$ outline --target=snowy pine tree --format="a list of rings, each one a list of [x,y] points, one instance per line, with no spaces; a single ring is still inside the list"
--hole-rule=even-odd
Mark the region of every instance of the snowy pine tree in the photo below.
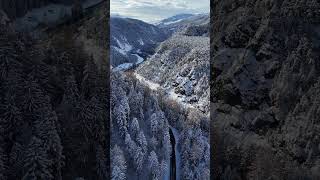
[[[137,137],[138,134],[140,130],[139,123],[137,118],[133,118],[133,119],[130,125],[130,132],[133,137]]]
[[[125,137],[125,142],[127,151],[132,159],[133,159],[136,153],[137,147],[136,143],[132,140],[130,135],[128,132]]]
[[[22,180],[36,180],[45,179],[49,180],[54,179],[54,177],[51,172],[50,167],[52,165],[52,161],[48,159],[48,155],[43,147],[43,141],[35,137],[33,137],[26,150],[26,155],[24,163],[24,169],[25,174],[23,176]]]
[[[124,106],[123,108],[122,104],[118,104],[114,107],[113,112],[113,117],[114,117],[113,119],[116,123],[117,124],[120,131],[121,135],[122,136],[124,137],[128,130],[127,125],[127,119],[126,112],[124,110]]]
[[[167,127],[165,131],[164,129],[163,141],[162,145],[163,143],[164,155],[165,159],[169,160],[170,158],[171,152],[172,150],[170,138],[169,130]]]
[[[138,144],[142,149],[145,154],[147,152],[147,148],[148,146],[146,138],[143,132],[144,131],[140,131],[137,137],[137,142]]]
[[[151,115],[150,122],[151,126],[150,124],[151,131],[155,137],[156,134],[157,136],[158,126],[159,126],[158,122],[158,118],[156,113],[154,113]]]
[[[152,178],[154,180],[159,179],[160,177],[160,170],[158,158],[155,152],[153,151],[151,151],[149,156],[148,159],[149,168],[151,172]]]
[[[112,180],[125,180],[126,178],[126,174],[127,166],[126,161],[124,157],[123,151],[121,150],[119,146],[115,145],[111,150],[111,168],[112,172],[111,177]]]
[[[64,86],[65,91],[63,99],[64,99],[65,103],[66,103],[72,106],[75,106],[78,102],[80,95],[77,83],[76,83],[74,75],[70,75],[66,77],[65,88]]]
[[[144,155],[143,151],[141,147],[137,147],[136,151],[135,149],[135,154],[133,160],[134,158],[134,162],[135,168],[137,173],[140,174],[143,168],[144,156]]]
[[[165,160],[162,160],[160,165],[161,173],[161,179],[165,179],[165,174],[166,176],[168,169],[169,171],[168,166],[168,165]]]
[[[155,150],[157,148],[158,144],[158,141],[153,135],[150,140],[150,146],[153,147],[151,148]]]

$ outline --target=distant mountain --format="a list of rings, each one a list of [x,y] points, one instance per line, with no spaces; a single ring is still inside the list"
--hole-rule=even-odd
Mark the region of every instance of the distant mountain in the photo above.
[[[155,25],[161,26],[165,26],[171,24],[176,23],[190,17],[195,16],[192,14],[180,14],[173,16],[160,21],[160,22]]]
[[[166,34],[159,28],[155,26],[136,19],[115,17],[111,17],[110,22],[111,38],[110,36],[111,50],[111,65],[114,67],[126,63],[131,63],[132,65],[136,63],[141,63],[148,55],[153,54],[154,50],[158,44],[166,39]]]
[[[182,31],[191,26],[197,26],[201,27],[202,26],[208,26],[204,28],[209,30],[210,18],[209,14],[200,14],[196,15],[180,14],[182,15],[177,15],[170,18],[166,19],[162,21],[157,25],[160,29],[164,30],[167,34],[173,34],[173,33]]]

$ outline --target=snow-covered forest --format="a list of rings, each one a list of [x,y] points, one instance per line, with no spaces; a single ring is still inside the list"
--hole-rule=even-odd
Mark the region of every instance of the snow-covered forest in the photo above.
[[[184,27],[177,25],[177,31],[171,36],[171,31],[166,40],[157,44],[157,48],[148,50],[153,53],[145,55],[142,63],[125,69],[126,62],[113,68],[111,74],[111,98],[110,102],[111,112],[111,162],[112,180],[123,180],[127,179],[134,180],[146,179],[161,180],[171,179],[192,180],[205,180],[210,178],[209,162],[210,158],[209,131],[209,87],[208,83],[209,67],[209,39],[206,27],[201,23],[209,23],[200,20],[201,24]],[[147,37],[131,36],[130,38],[124,37],[122,42],[114,41],[114,46],[123,54],[130,54],[132,49],[138,48],[145,49],[141,42],[138,47],[130,42],[146,41]],[[166,33],[165,29],[149,26],[162,33]],[[119,31],[116,35],[121,37],[129,33]],[[172,23],[185,23],[191,20],[183,20]],[[131,49],[123,48],[118,45],[124,44]],[[113,61],[117,60],[117,52],[113,57]],[[127,18],[126,22],[135,22]],[[111,39],[113,31],[111,28]],[[118,57],[122,60],[122,56]]]
[[[210,153],[208,137],[208,131],[203,128],[207,119],[198,112],[190,110],[188,111],[182,108],[174,101],[163,102],[159,100],[160,95],[146,87],[130,73],[124,74],[115,71],[111,76],[112,87],[111,96],[111,110],[112,114],[111,129],[111,147],[112,179],[167,179],[170,174],[170,168],[172,165],[170,159],[173,150],[172,143],[170,139],[170,128],[176,129],[179,134],[178,149],[180,153],[181,167],[176,167],[177,171],[180,171],[181,179],[209,179],[209,161]]]
[[[80,22],[72,23],[45,31],[41,27],[29,33],[18,33],[11,24],[5,24],[0,14],[0,145],[0,180],[60,180],[64,179],[77,180],[91,179],[104,180],[109,177],[108,164],[107,137],[108,127],[105,125],[110,114],[104,110],[109,108],[108,97],[108,66],[103,59],[96,58],[98,54],[105,56],[105,51],[95,50],[94,56],[88,50],[87,43],[91,43],[90,48],[97,47],[104,49],[97,41],[108,41],[97,36],[105,35],[105,23],[107,16],[105,16],[105,6],[99,6],[94,14],[89,15],[90,19],[86,19]],[[19,4],[24,2],[19,0]]]

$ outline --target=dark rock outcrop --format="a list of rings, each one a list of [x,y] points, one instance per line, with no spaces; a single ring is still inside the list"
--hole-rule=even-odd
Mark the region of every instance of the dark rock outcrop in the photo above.
[[[212,137],[212,169],[211,174],[217,179],[320,179],[320,140],[319,136],[320,128],[320,98],[319,94],[320,90],[320,36],[319,32],[320,24],[320,1],[274,0],[262,1],[258,0],[216,1],[212,1],[211,34],[212,38],[211,71]]]

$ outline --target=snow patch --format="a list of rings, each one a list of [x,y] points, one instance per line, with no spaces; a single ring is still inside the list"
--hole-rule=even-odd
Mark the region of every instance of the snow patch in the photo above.
[[[166,22],[162,24],[167,25],[177,23],[183,20],[184,19],[179,19],[179,20],[167,22]]]
[[[174,92],[174,89],[165,89],[160,86],[160,84],[152,82],[153,81],[148,80],[136,72],[134,74],[137,79],[143,84],[148,87],[152,90],[161,90],[165,91],[167,98],[168,98],[177,102],[183,107],[187,109],[197,109],[197,104],[192,105],[192,104],[187,103],[185,97]]]
[[[115,46],[112,46],[115,50],[124,55],[127,55],[127,52],[126,51]]]
[[[142,57],[137,54],[132,54],[137,57],[137,62],[134,64],[141,64],[144,60]]]
[[[144,45],[145,44],[141,38],[138,40],[138,41],[140,45]]]
[[[142,83],[148,87],[152,90],[157,90],[161,87],[160,86],[158,83],[154,83],[146,79],[142,76],[139,74],[135,72],[134,73],[135,77]]]
[[[115,40],[116,40],[119,47],[121,49],[125,52],[128,52],[132,50],[132,46],[130,44],[126,43],[121,43],[116,37]]]
[[[123,71],[128,69],[132,67],[134,65],[131,63],[126,63],[118,65],[115,69],[114,67],[113,70],[114,72],[119,71]]]

